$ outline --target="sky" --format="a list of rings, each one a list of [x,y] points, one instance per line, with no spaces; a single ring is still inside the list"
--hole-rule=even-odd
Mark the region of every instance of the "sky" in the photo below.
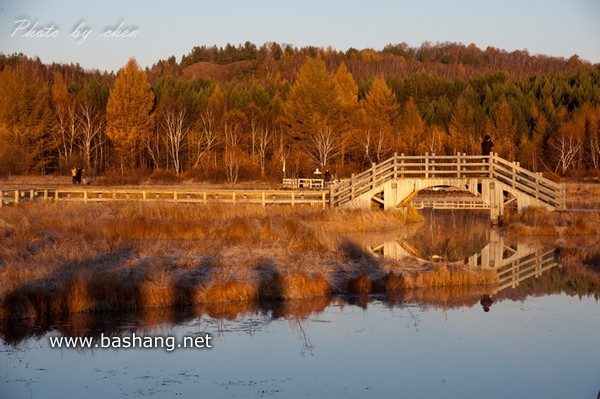
[[[248,41],[259,47],[268,41],[297,47],[312,46],[346,51],[350,48],[382,50],[388,44],[404,43],[416,49],[426,42],[433,44],[449,42],[475,45],[484,51],[489,46],[505,51],[526,50],[532,55],[543,55],[568,58],[576,54],[582,59],[598,65],[600,60],[600,0],[368,0],[213,0],[209,2],[201,0],[0,0],[0,54],[22,53],[30,57],[39,57],[43,63],[76,63],[87,69],[118,71],[132,56],[144,68],[174,55],[178,62],[196,46],[242,45]]]

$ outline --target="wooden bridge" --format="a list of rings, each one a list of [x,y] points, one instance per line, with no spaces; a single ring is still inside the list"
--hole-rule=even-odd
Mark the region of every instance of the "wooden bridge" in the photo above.
[[[564,184],[555,183],[538,173],[531,172],[514,162],[505,161],[496,154],[488,156],[469,156],[465,155],[447,156],[426,155],[422,156],[395,156],[380,164],[373,164],[371,168],[347,180],[336,183],[330,187],[330,207],[341,207],[394,209],[406,206],[414,200],[412,205],[418,208],[428,207],[450,209],[489,209],[492,222],[497,222],[504,215],[504,207],[513,204],[521,211],[530,206],[542,207],[549,210],[566,210],[566,189]],[[416,198],[419,193],[426,190],[432,192],[446,190],[445,197],[435,196],[427,201]]]
[[[509,162],[496,155],[484,156],[439,156],[427,154],[423,156],[395,155],[391,158],[345,180],[327,184],[321,179],[288,179],[284,181],[285,190],[198,190],[191,188],[162,189],[154,188],[109,188],[86,186],[78,186],[48,189],[28,188],[0,188],[0,206],[31,200],[77,201],[90,202],[124,200],[185,202],[196,203],[258,204],[265,206],[270,204],[291,205],[307,204],[324,208],[331,207],[398,209],[411,205],[417,208],[430,207],[440,209],[489,209],[492,222],[497,222],[504,214],[504,208],[512,204],[521,211],[530,206],[542,207],[551,210],[566,210],[566,190],[564,184],[559,184],[523,168],[517,163]],[[430,196],[422,196],[427,191]]]

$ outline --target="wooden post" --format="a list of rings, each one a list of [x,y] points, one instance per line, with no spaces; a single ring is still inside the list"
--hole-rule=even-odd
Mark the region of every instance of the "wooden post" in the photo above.
[[[15,204],[18,204],[20,199],[20,190],[18,189],[16,189],[14,193],[14,196]]]
[[[261,194],[261,199],[262,207],[265,208],[266,206],[266,195],[264,191]]]
[[[84,190],[84,203],[87,203],[88,201],[88,191],[86,190]]]
[[[330,184],[329,189],[329,207],[332,208],[333,208],[334,204],[333,198],[334,184]]]
[[[3,205],[3,201],[4,203],[3,197],[4,199],[4,194],[3,190],[0,189],[0,209]]]
[[[371,183],[370,187],[371,189],[374,187],[375,183],[376,171],[375,173],[376,164],[374,163],[372,163],[372,166],[370,170],[371,174],[371,176],[370,183]]]
[[[461,154],[462,153],[458,152],[457,157],[457,178],[461,178]]]
[[[427,151],[425,154],[425,179],[428,179],[429,177],[429,155]]]

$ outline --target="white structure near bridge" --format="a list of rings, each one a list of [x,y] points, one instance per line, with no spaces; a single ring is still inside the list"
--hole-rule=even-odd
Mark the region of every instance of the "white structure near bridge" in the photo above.
[[[542,207],[551,211],[566,209],[566,189],[564,184],[554,182],[537,173],[531,172],[516,163],[507,161],[495,154],[488,156],[469,156],[459,154],[455,156],[439,156],[427,154],[423,156],[396,155],[380,164],[373,164],[371,168],[347,180],[336,183],[330,187],[330,206],[335,207],[369,208],[376,207],[387,210],[405,207],[424,189],[454,187],[458,192],[469,193],[453,199],[446,198],[429,203],[417,202],[412,206],[451,209],[489,209],[492,222],[496,223],[504,214],[504,207],[515,202],[520,212],[529,206]]]

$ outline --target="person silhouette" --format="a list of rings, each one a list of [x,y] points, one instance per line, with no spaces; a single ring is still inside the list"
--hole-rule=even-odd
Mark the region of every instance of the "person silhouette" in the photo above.
[[[491,155],[492,146],[493,148],[494,144],[489,135],[485,135],[483,140],[481,144],[482,151],[482,155],[487,156]]]
[[[493,301],[489,295],[488,294],[484,294],[486,295],[483,295],[480,301],[481,306],[482,305],[484,312],[489,312],[491,305],[492,307]]]

